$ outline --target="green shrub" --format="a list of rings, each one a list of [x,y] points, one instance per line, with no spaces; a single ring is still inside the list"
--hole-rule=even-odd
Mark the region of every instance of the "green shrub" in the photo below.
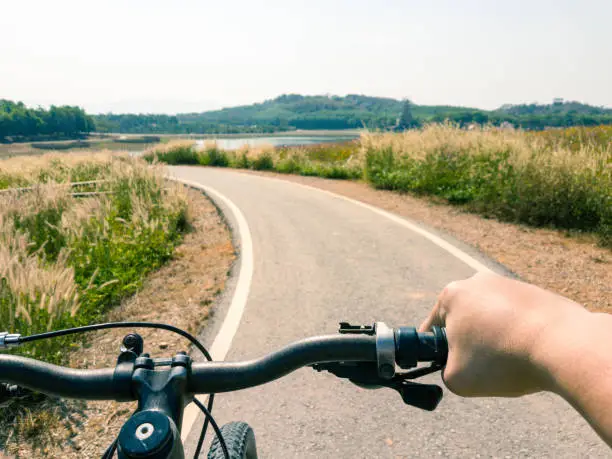
[[[256,170],[274,170],[274,164],[273,159],[270,153],[264,152],[252,161],[251,167]]]
[[[229,166],[233,168],[243,169],[247,169],[251,167],[251,162],[245,152],[240,152],[235,154],[231,155],[229,163],[230,162]]]
[[[291,156],[286,158],[280,159],[275,164],[274,168],[277,172],[287,174],[299,174],[303,166],[301,161],[297,157]]]
[[[161,145],[148,151],[142,156],[144,160],[150,163],[156,160],[171,165],[196,165],[200,163],[198,154],[195,149],[192,143],[178,142],[180,143],[172,143]]]
[[[225,151],[221,150],[215,146],[207,147],[204,151],[200,153],[198,158],[199,164],[204,166],[223,167],[228,167],[230,163],[227,153]]]

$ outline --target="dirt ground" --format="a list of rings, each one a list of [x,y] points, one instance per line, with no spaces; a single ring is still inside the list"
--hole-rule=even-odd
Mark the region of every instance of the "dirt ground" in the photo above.
[[[230,233],[213,204],[200,193],[192,190],[190,194],[190,208],[193,230],[185,236],[172,261],[149,277],[140,292],[112,312],[108,318],[113,321],[139,320],[168,323],[196,334],[205,324],[216,298],[222,291],[235,256]],[[47,457],[78,458],[98,458],[117,435],[122,425],[135,407],[135,403],[93,402],[50,400],[36,406],[25,409],[17,424],[2,427],[4,440],[0,445],[7,455],[23,458]],[[122,339],[130,330],[122,329],[93,333],[84,347],[71,353],[70,365],[79,368],[94,368],[111,367],[115,365]],[[166,331],[143,329],[137,331],[144,338],[145,350],[153,357],[171,356],[182,350],[188,350],[188,342],[179,336]]]
[[[523,280],[556,292],[582,304],[590,310],[612,313],[612,251],[598,246],[595,238],[590,236],[569,236],[560,231],[501,222],[466,212],[459,207],[441,203],[429,198],[373,189],[365,183],[250,171],[251,173],[275,177],[320,188],[364,202],[416,221],[451,235],[475,248],[506,266]]]

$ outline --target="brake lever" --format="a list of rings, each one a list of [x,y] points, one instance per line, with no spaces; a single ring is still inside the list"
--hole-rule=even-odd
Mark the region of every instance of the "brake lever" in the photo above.
[[[370,362],[333,362],[312,365],[312,368],[320,372],[327,371],[338,377],[347,379],[362,388],[371,389],[386,387],[396,390],[400,395],[405,404],[429,411],[433,411],[437,407],[443,396],[442,388],[438,385],[409,382],[411,380],[440,370],[444,367],[434,363],[428,367],[419,368],[408,372],[396,373],[392,379],[384,379],[379,376],[376,363]]]

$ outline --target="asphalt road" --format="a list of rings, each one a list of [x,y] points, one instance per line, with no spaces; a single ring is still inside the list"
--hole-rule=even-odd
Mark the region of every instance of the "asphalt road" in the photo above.
[[[245,311],[226,360],[241,360],[257,357],[295,340],[313,335],[335,332],[339,321],[367,324],[381,320],[392,326],[419,324],[432,306],[439,291],[450,281],[468,277],[475,272],[466,264],[418,234],[365,208],[335,197],[291,183],[227,170],[175,167],[171,172],[178,177],[202,183],[225,195],[242,211],[249,225],[253,242],[254,268],[251,287]],[[581,418],[562,400],[550,394],[530,396],[519,399],[462,399],[445,390],[445,397],[435,412],[425,412],[404,405],[398,394],[390,390],[363,390],[330,375],[302,369],[280,380],[260,387],[218,396],[214,413],[219,424],[242,419],[253,425],[261,458],[308,458],[491,457],[504,458],[529,457],[546,458],[611,457],[610,451]],[[500,273],[504,270],[475,252],[471,255]],[[218,327],[214,322],[205,340],[210,341]],[[186,450],[192,449],[194,438],[192,433]],[[222,307],[217,313],[217,324],[222,318]],[[440,381],[439,376],[430,376],[427,381]]]

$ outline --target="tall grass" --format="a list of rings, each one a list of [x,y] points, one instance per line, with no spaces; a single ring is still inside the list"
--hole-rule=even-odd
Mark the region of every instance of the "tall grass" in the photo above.
[[[580,127],[576,126],[563,129],[550,129],[542,131],[535,131],[528,134],[542,141],[550,147],[555,148],[571,149],[573,151],[578,151],[587,146],[595,148],[607,148],[612,142],[612,125],[603,125],[591,127]]]
[[[548,140],[526,135],[522,132],[484,129],[473,131],[462,130],[450,125],[430,125],[419,131],[410,131],[400,134],[366,134],[361,141],[366,178],[374,187],[439,196],[451,202],[465,205],[471,210],[502,219],[535,225],[598,232],[604,245],[612,246],[612,149],[610,145],[598,145],[584,144],[581,148],[573,149]]]
[[[268,171],[340,179],[359,179],[362,175],[362,166],[353,159],[358,152],[358,143],[275,148],[270,145],[256,146],[245,146],[235,151],[226,151],[219,149],[215,142],[209,142],[201,149],[197,149],[192,142],[173,142],[168,144],[154,147],[148,150],[143,156],[146,161],[152,163],[157,161],[172,165],[180,164],[238,168]]]
[[[37,333],[55,328],[87,324],[98,319],[125,296],[135,292],[146,274],[168,260],[187,223],[187,202],[185,192],[180,186],[167,183],[160,167],[149,168],[144,162],[124,156],[92,155],[86,157],[51,155],[25,160],[17,158],[0,162],[0,187],[33,185],[31,192],[12,191],[0,193],[0,329],[23,334]],[[42,341],[38,344],[21,348],[20,353],[52,361],[62,361],[68,339]],[[75,198],[70,193],[69,181],[104,180],[100,189],[105,194],[84,198]]]

